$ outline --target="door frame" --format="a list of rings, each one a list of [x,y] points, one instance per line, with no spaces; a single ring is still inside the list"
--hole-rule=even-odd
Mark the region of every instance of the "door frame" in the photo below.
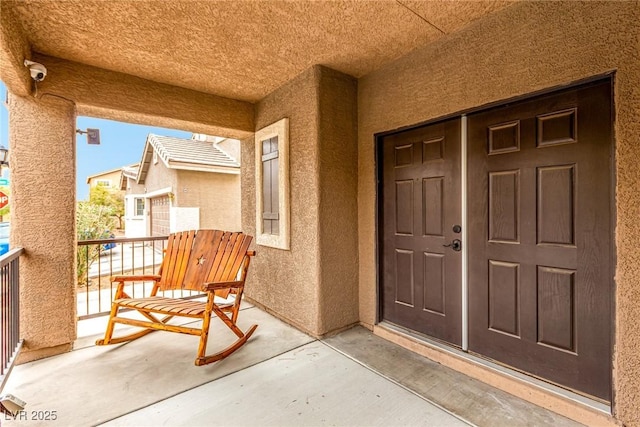
[[[461,275],[462,297],[461,306],[462,324],[462,351],[468,355],[468,242],[467,229],[468,225],[467,186],[468,160],[467,115],[500,106],[506,106],[512,103],[526,100],[564,90],[608,80],[610,82],[612,111],[611,123],[612,127],[611,131],[609,183],[612,197],[609,201],[611,236],[610,260],[613,274],[611,278],[611,339],[609,344],[612,356],[608,367],[613,373],[615,353],[615,323],[617,315],[616,306],[617,286],[615,276],[617,265],[617,247],[615,237],[617,218],[615,193],[617,185],[616,177],[617,167],[616,156],[615,109],[615,70],[605,73],[532,92],[488,103],[417,123],[373,134],[374,150],[374,167],[376,183],[375,204],[375,231],[376,311],[375,320],[377,325],[383,321],[381,280],[383,275],[382,250],[382,227],[381,214],[383,210],[383,180],[382,159],[384,138],[390,135],[426,126],[454,118],[461,117],[461,192],[462,250]],[[613,407],[616,397],[613,383],[610,406]],[[515,372],[519,371],[505,366],[505,369]]]
[[[462,242],[461,265],[461,299],[462,334],[461,341],[461,347],[463,351],[468,352],[469,332],[469,327],[468,320],[469,314],[468,259],[469,254],[468,243],[468,181],[468,121],[466,113],[461,115],[460,161],[461,165],[460,170],[461,178],[461,225],[462,229],[461,238]]]

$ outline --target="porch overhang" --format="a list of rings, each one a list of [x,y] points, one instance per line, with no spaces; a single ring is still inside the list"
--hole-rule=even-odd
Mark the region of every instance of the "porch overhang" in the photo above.
[[[20,1],[4,0],[0,5],[2,27],[0,43],[0,77],[15,95],[26,96],[34,85],[23,63],[25,58],[45,63],[50,72],[39,88],[40,92],[62,90],[80,105],[78,113],[129,121],[133,119],[123,112],[123,101],[130,101],[126,91],[107,90],[110,86],[135,88],[149,84],[153,89],[147,94],[139,102],[162,95],[175,99],[188,99],[213,109],[203,123],[219,127],[225,116],[219,117],[220,110],[229,109],[244,118],[250,106],[313,65],[320,64],[358,78],[420,46],[433,42],[487,15],[515,3],[509,0],[451,2],[447,1],[427,2],[407,0],[306,2],[152,2],[123,1],[109,4],[98,1]],[[188,107],[188,103],[169,103],[166,107],[176,113],[169,118],[191,122],[178,107]],[[253,124],[251,120],[237,119],[223,125],[243,132]],[[141,112],[152,117],[159,112],[146,105]],[[218,134],[210,129],[192,129],[203,133]],[[213,95],[198,98],[193,93]]]
[[[27,96],[31,91],[32,81],[27,73],[20,67],[25,59],[29,58],[31,54],[31,47],[23,30],[19,23],[17,15],[13,9],[4,7],[0,4],[0,78],[16,95],[23,96]]]
[[[188,129],[195,132],[241,138],[251,135],[254,129],[253,105],[247,102],[230,99],[155,82],[130,75],[98,68],[44,55],[36,54],[32,59],[46,66],[48,73],[48,78],[38,84],[34,96],[62,96],[75,102],[78,115],[98,117],[119,121],[137,123],[181,129]]]

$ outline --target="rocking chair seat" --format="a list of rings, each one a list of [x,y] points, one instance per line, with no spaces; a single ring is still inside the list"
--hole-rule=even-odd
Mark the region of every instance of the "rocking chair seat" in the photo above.
[[[186,317],[192,317],[201,318],[206,309],[206,301],[200,301],[177,298],[155,297],[149,297],[145,298],[122,298],[112,302],[123,308],[129,308],[142,311]],[[228,303],[224,304],[217,304],[218,308],[223,309],[232,307],[234,303]]]

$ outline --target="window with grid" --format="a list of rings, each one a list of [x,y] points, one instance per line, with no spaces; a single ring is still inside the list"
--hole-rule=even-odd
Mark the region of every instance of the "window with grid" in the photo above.
[[[137,216],[142,216],[144,215],[145,205],[145,199],[143,198],[135,198],[134,201],[134,215]]]

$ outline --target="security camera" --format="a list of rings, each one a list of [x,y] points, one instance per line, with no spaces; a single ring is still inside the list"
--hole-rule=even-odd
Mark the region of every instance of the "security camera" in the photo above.
[[[29,67],[31,76],[34,81],[38,82],[43,81],[47,74],[47,70],[45,66],[39,63],[25,59],[24,63],[25,67]]]

